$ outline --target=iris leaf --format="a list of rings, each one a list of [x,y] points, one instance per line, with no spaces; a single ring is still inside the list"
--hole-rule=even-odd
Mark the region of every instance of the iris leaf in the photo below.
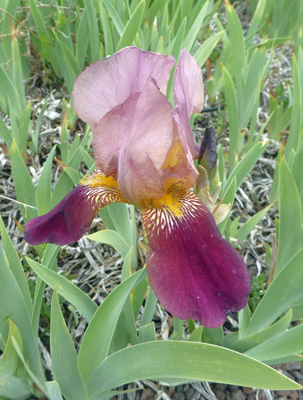
[[[289,389],[300,389],[300,385],[260,362],[230,350],[216,346],[202,343],[171,341],[159,341],[146,343],[124,349],[108,357],[94,372],[88,382],[87,386],[89,396],[93,399],[97,399],[99,394],[113,388],[135,380],[151,379],[160,380],[167,378],[172,379],[204,380],[258,388],[278,390]]]

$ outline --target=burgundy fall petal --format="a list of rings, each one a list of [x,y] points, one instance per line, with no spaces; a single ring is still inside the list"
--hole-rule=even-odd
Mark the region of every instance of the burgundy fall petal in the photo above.
[[[96,183],[96,179],[105,176],[97,171],[89,177],[86,178],[70,192],[50,211],[46,214],[35,218],[27,222],[25,228],[25,240],[32,245],[38,245],[44,243],[54,243],[58,245],[72,244],[81,238],[88,230],[96,213],[103,207],[114,202],[126,202],[116,185],[98,186],[90,186],[92,182]]]
[[[238,311],[245,307],[250,290],[250,281],[247,268],[240,256],[222,236],[216,225],[212,215],[199,199],[192,192],[174,188],[168,196],[166,203],[157,208],[142,209],[142,219],[148,242],[146,262],[149,279],[156,295],[165,308],[175,316],[181,319],[198,319],[202,325],[209,328],[215,328],[223,324],[229,311]]]

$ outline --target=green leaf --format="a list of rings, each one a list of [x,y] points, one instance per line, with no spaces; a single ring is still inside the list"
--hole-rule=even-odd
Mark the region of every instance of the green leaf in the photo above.
[[[286,330],[289,326],[291,322],[292,318],[292,312],[290,309],[287,314],[281,318],[278,322],[261,331],[247,336],[242,338],[243,339],[238,340],[229,347],[236,351],[243,353],[265,341],[269,339]]]
[[[0,361],[0,398],[3,396],[13,399],[17,399],[19,400],[28,398],[31,393],[31,388],[29,383],[27,374],[15,349],[12,339],[13,337],[22,349],[22,338],[19,330],[12,320],[9,320],[9,331],[8,338],[5,349]]]
[[[52,368],[52,374],[59,384],[62,394],[68,399],[83,400],[87,399],[86,391],[78,369],[77,356],[74,345],[64,321],[60,308],[57,292],[55,288],[52,299],[51,312],[51,318],[50,341]]]
[[[213,0],[207,0],[201,9],[200,12],[195,15],[195,17],[194,21],[190,24],[190,28],[186,35],[184,39],[183,46],[188,50],[186,51],[191,51],[192,47],[195,42],[200,29],[203,24],[206,17],[211,11],[213,6]]]
[[[24,203],[24,205],[19,205],[21,213],[26,221],[37,216],[36,204],[35,195],[35,191],[33,183],[31,177],[23,159],[17,147],[15,140],[14,139],[11,147],[10,154],[12,165],[12,170],[16,193],[18,201]]]
[[[1,117],[0,119],[0,128],[1,136],[4,140],[7,146],[10,148],[12,143],[12,136],[10,131],[6,125],[3,121]]]
[[[108,13],[109,17],[112,21],[120,37],[121,37],[125,28],[125,27],[121,19],[119,14],[116,10],[114,6],[111,1],[105,0],[104,3],[104,5]]]
[[[300,66],[297,60],[295,54],[293,54],[293,70],[292,68],[293,76],[293,84],[294,86],[293,103],[291,121],[290,129],[289,133],[285,152],[285,156],[288,163],[290,162],[290,158],[292,149],[296,150],[298,145],[299,138],[302,131],[302,97],[303,81],[299,82],[303,79],[303,76],[300,80],[300,68],[303,69],[303,62]]]
[[[3,324],[7,323],[7,319],[10,318],[16,325],[21,332],[24,352],[24,356],[28,360],[30,368],[39,376],[43,377],[43,373],[37,340],[33,333],[30,316],[20,289],[11,270],[9,268],[4,257],[2,246],[0,242],[0,305],[1,303],[0,312],[0,326],[2,330]]]
[[[141,0],[134,12],[127,23],[125,27],[122,35],[118,43],[116,50],[117,51],[127,46],[129,46],[133,44],[135,37],[138,32],[139,28],[141,24],[144,11],[145,7],[145,2]]]
[[[142,343],[146,342],[155,341],[156,339],[156,335],[155,326],[154,322],[150,322],[150,323],[140,327],[139,342]]]
[[[14,37],[12,41],[12,54],[13,70],[14,86],[18,94],[18,98],[22,110],[25,109],[26,105],[25,91],[24,88],[22,70],[21,58],[19,49],[19,45],[17,37]]]
[[[78,357],[79,366],[82,377],[85,383],[98,365],[106,358],[117,322],[126,300],[129,295],[131,290],[145,278],[147,274],[145,267],[131,276],[114,289],[97,310],[86,331],[81,344]],[[102,345],[100,348],[100,342]]]
[[[190,336],[189,335],[188,341],[195,342],[201,342],[203,330],[204,329],[203,326],[199,326],[198,328],[194,329]]]
[[[7,99],[11,99],[11,102],[14,98],[14,106],[13,110],[16,117],[20,116],[20,115],[22,111],[22,107],[18,98],[18,94],[16,90],[12,81],[1,65],[0,66],[0,91],[6,100],[5,101],[5,108],[4,110],[6,114],[9,114],[8,102]]]
[[[20,117],[19,126],[19,140],[17,144],[21,153],[25,153],[27,149],[27,144],[28,140],[30,123],[31,119],[31,103],[28,103],[24,110],[23,111]]]
[[[119,233],[113,230],[107,229],[105,229],[92,234],[87,236],[87,238],[96,242],[101,243],[105,243],[112,246],[120,255],[124,258],[128,252],[130,247],[129,246],[124,240]]]
[[[84,0],[85,16],[87,19],[87,24],[89,36],[89,45],[91,57],[90,58],[90,63],[97,61],[99,58],[99,51],[100,47],[99,36],[99,31],[98,27],[97,14],[94,6],[94,2],[90,0]]]
[[[302,225],[302,213],[300,197],[295,181],[284,158],[280,161],[279,172],[279,203],[280,225],[278,245],[278,251],[277,260],[275,268],[275,276],[281,270],[290,259],[299,249],[301,245]]]
[[[28,311],[29,315],[31,315],[33,308],[32,300],[26,278],[25,277],[23,267],[20,261],[19,256],[7,232],[6,228],[4,224],[1,215],[0,217],[0,229],[1,237],[3,244],[3,246],[8,263],[10,269],[13,274],[22,294],[26,307]]]
[[[244,179],[253,167],[261,155],[265,150],[268,144],[268,140],[264,140],[255,144],[252,149],[250,149],[246,155],[240,160],[236,166],[231,172],[221,191],[222,194],[225,195],[226,191],[234,177],[236,176],[237,180],[236,190],[241,185]]]
[[[222,64],[223,77],[226,100],[228,112],[229,124],[229,138],[230,142],[229,149],[229,172],[233,171],[235,160],[235,154],[239,154],[240,134],[238,124],[238,109],[236,89],[233,81],[231,76],[225,67]]]
[[[52,171],[52,166],[54,154],[56,150],[56,144],[52,149],[48,155],[47,160],[44,165],[40,179],[37,187],[36,194],[36,202],[38,209],[39,215],[46,214],[49,210],[49,206],[51,198],[51,193]]]
[[[227,23],[229,32],[231,47],[233,55],[233,59],[235,68],[235,75],[241,77],[242,69],[244,65],[245,59],[245,45],[243,33],[240,21],[235,10],[227,1],[226,9],[227,19]]]
[[[108,357],[95,371],[88,382],[87,387],[90,398],[97,399],[99,394],[129,382],[147,379],[161,380],[163,378],[197,380],[203,380],[259,388],[276,390],[291,389],[301,389],[300,385],[260,362],[230,350],[216,346],[202,343],[171,341],[159,341],[146,343],[124,349]]]
[[[87,321],[89,322],[92,318],[97,309],[97,305],[83,292],[80,289],[67,279],[48,268],[28,258],[26,258],[27,261],[36,274],[51,287],[53,288],[57,287],[58,292],[66,299],[77,309],[78,309]]]
[[[303,280],[303,249],[300,249],[288,262],[275,278],[267,290],[264,296],[258,305],[253,315],[252,315],[250,323],[246,331],[246,336],[253,334],[262,330],[268,326],[280,316],[284,312],[290,308],[302,294]]]
[[[211,36],[206,40],[203,43],[197,50],[194,54],[194,56],[199,65],[202,67],[218,42],[223,36],[226,33],[223,31],[215,34]]]
[[[244,223],[239,229],[236,233],[235,238],[241,241],[243,241],[250,233],[254,228],[263,218],[267,213],[272,206],[274,204],[270,204],[270,205],[266,207],[257,213]]]
[[[274,337],[247,351],[245,354],[261,361],[274,360],[272,359],[286,357],[298,353],[302,353],[303,349],[303,324],[297,326],[279,334]]]
[[[157,298],[151,286],[149,286],[149,289],[145,305],[144,310],[141,321],[141,326],[142,326],[151,322],[155,311],[157,302]]]

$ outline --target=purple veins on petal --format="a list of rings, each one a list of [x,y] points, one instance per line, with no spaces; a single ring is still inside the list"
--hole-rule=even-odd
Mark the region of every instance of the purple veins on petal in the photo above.
[[[35,218],[27,222],[25,228],[25,241],[33,245],[38,245],[44,243],[54,243],[58,245],[72,244],[81,238],[88,230],[96,213],[103,207],[114,202],[127,202],[120,192],[116,181],[111,178],[107,178],[97,170],[92,174],[86,178],[70,192],[48,213]]]
[[[142,210],[142,220],[148,243],[146,261],[147,269],[150,282],[159,300],[167,310],[180,319],[198,319],[202,325],[213,329],[223,324],[229,311],[238,311],[245,307],[250,290],[250,280],[246,266],[241,257],[221,235],[210,212],[192,192],[174,188],[163,197],[163,204],[156,208],[147,208]]]

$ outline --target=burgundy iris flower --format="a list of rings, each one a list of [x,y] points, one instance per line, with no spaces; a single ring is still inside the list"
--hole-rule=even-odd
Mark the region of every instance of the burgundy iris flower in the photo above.
[[[249,276],[243,260],[227,241],[223,239],[211,213],[198,197],[191,190],[199,176],[194,164],[195,148],[189,121],[192,114],[202,111],[203,105],[203,84],[201,70],[193,57],[184,48],[176,67],[173,88],[175,108],[166,99],[166,87],[175,61],[173,57],[142,51],[132,46],[122,50],[110,57],[97,61],[85,69],[77,79],[73,91],[74,107],[81,119],[91,125],[94,137],[93,144],[97,169],[89,176],[85,178],[50,212],[29,221],[25,228],[25,240],[34,245],[47,242],[62,245],[75,242],[82,237],[89,228],[96,213],[103,207],[115,202],[131,203],[141,210],[143,225],[147,241],[146,265],[150,282],[159,300],[167,310],[180,319],[198,319],[203,326],[215,328],[224,323],[228,311],[238,311],[245,307],[250,289]]]

